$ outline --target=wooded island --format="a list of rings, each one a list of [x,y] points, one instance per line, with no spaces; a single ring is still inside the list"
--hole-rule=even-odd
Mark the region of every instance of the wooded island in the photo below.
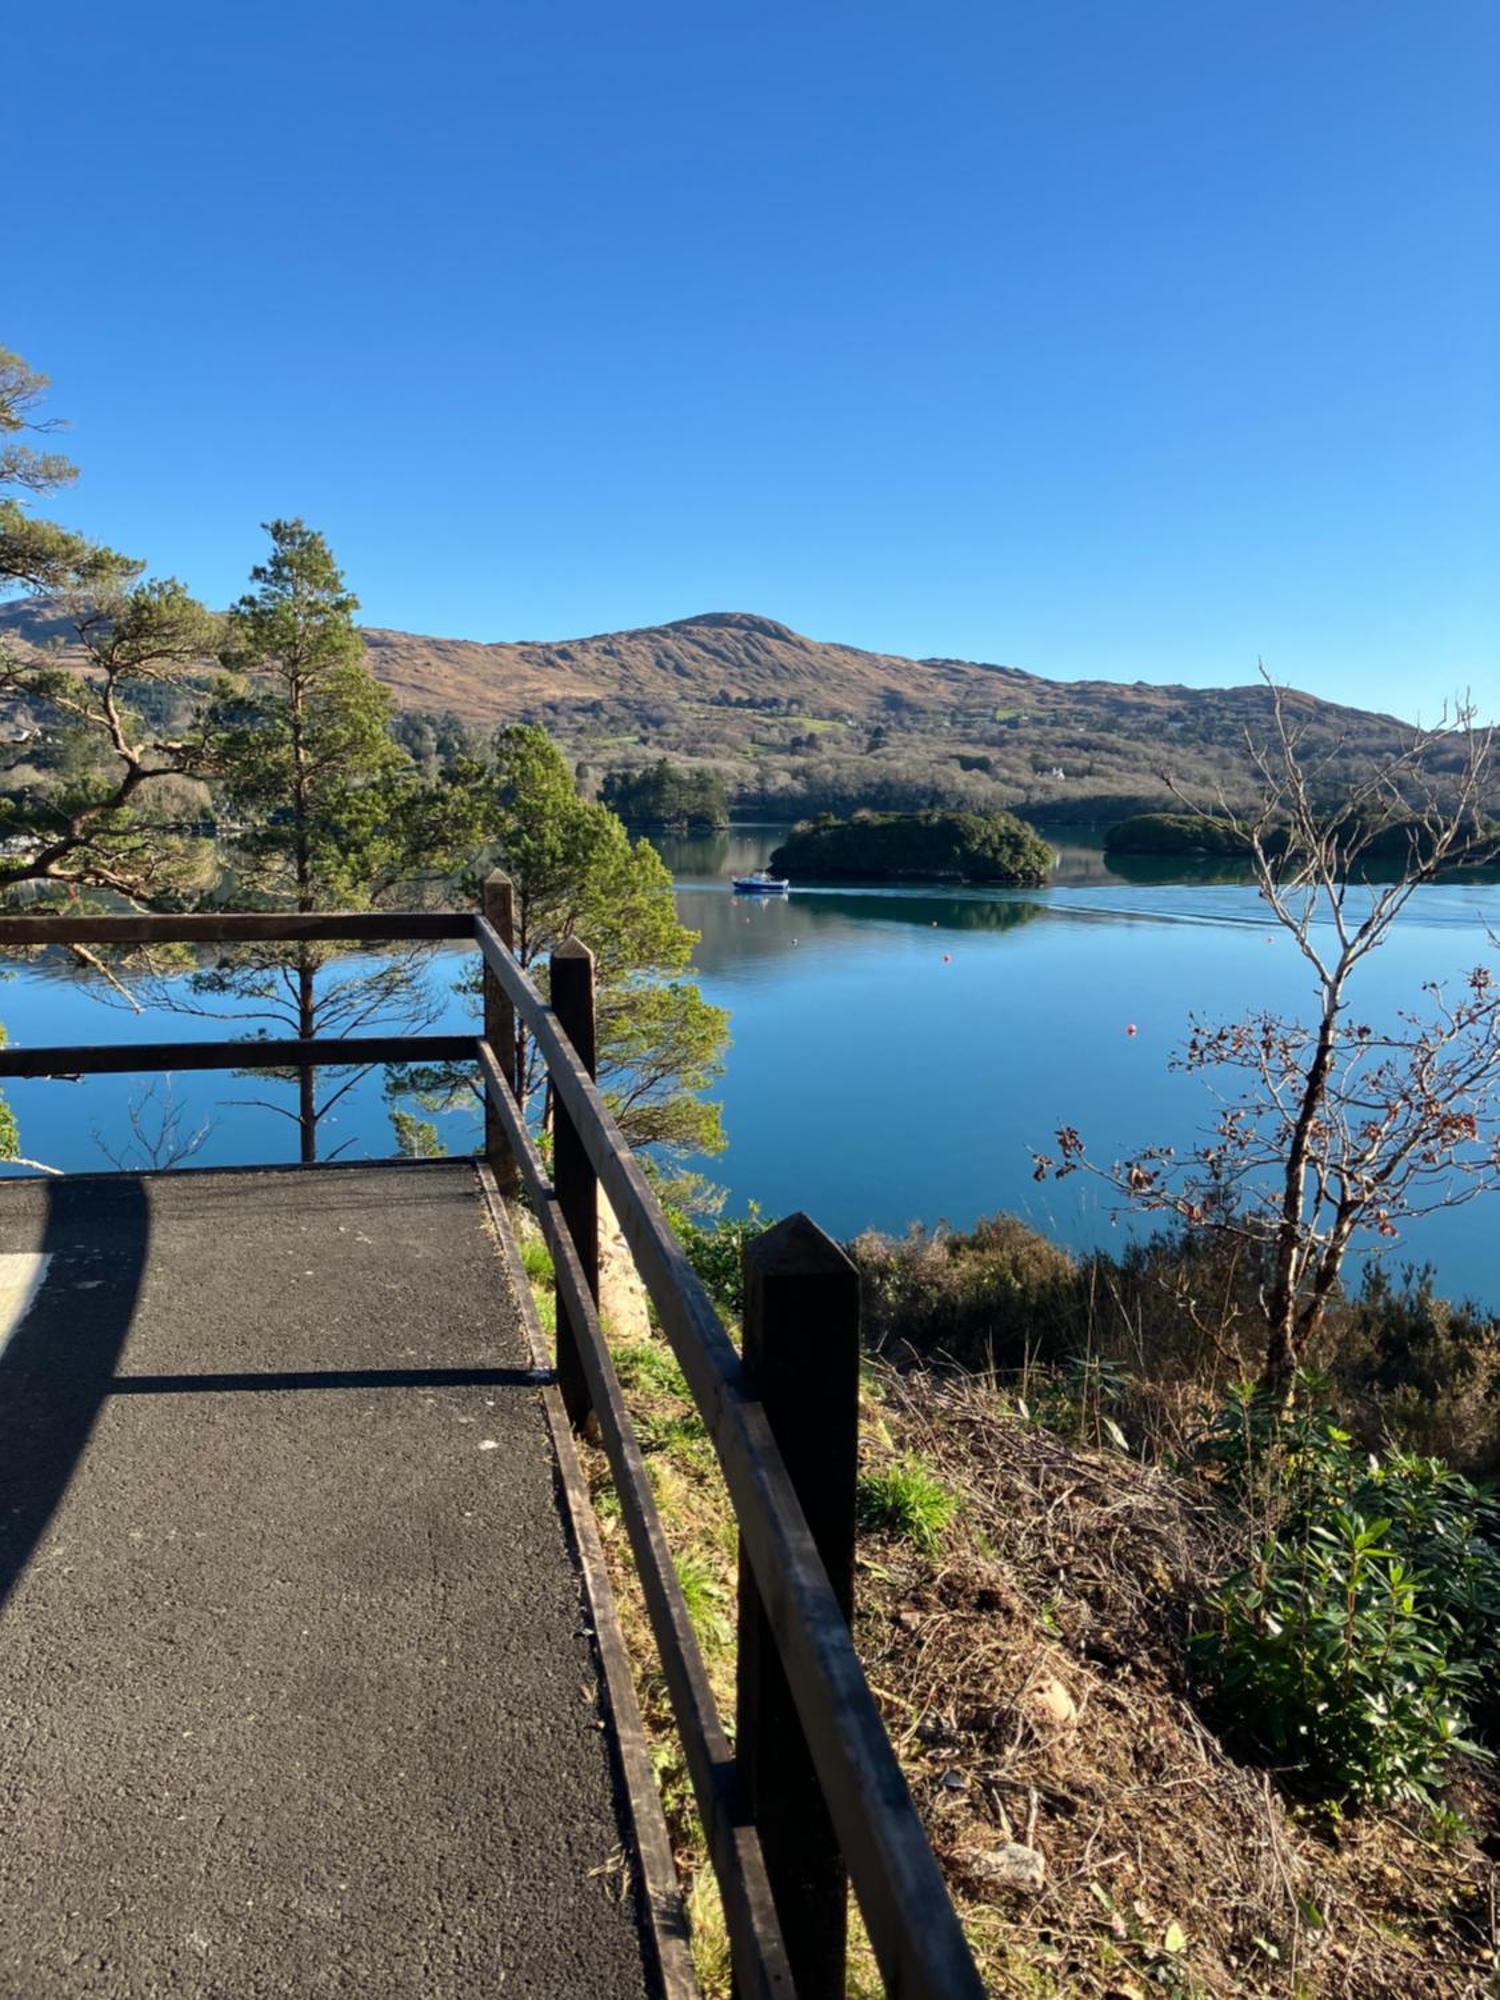
[[[933,880],[1038,887],[1046,881],[1053,865],[1052,848],[1013,814],[928,811],[907,814],[863,812],[843,820],[828,814],[799,825],[771,857],[771,871],[781,875],[856,880]]]

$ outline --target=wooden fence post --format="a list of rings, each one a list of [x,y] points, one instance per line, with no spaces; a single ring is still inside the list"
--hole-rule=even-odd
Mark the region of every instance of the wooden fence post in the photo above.
[[[483,970],[483,1034],[519,1104],[521,1079],[517,1076],[517,1035],[514,1005],[486,960]],[[486,1092],[484,1150],[501,1196],[514,1200],[520,1193],[519,1171],[501,1123]],[[482,889],[482,914],[508,951],[515,951],[514,890],[510,876],[495,870],[485,878]]]
[[[794,1214],[746,1247],[742,1356],[746,1393],[762,1404],[846,1622],[852,1616],[859,1393],[859,1281],[856,1269],[837,1244],[803,1214]],[[740,1553],[736,1759],[748,1811],[758,1830],[799,2000],[842,2000],[845,1990],[848,1888],[845,1864],[748,1562]]]
[[[599,1297],[598,1182],[573,1121],[555,1090],[553,1094],[553,1181],[558,1201],[595,1304]],[[553,950],[550,963],[550,1000],[556,1019],[591,1077],[596,1071],[594,956],[580,941],[570,938]],[[591,1402],[580,1358],[581,1329],[575,1332],[559,1289],[556,1304],[558,1385],[573,1428],[581,1429],[590,1412]]]

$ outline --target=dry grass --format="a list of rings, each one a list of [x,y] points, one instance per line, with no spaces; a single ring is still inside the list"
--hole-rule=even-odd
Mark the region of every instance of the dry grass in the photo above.
[[[1231,1530],[1206,1490],[1118,1451],[1075,1444],[1016,1412],[1013,1401],[976,1377],[866,1364],[862,1456],[865,1474],[921,1474],[958,1503],[939,1533],[865,1532],[858,1555],[856,1641],[982,1969],[995,1996],[1080,1996],[1080,2000],[1259,1995],[1451,2000],[1496,1992],[1497,1795],[1471,1780],[1453,1802],[1470,1824],[1424,1825],[1420,1814],[1373,1818],[1332,1830],[1296,1816],[1264,1772],[1234,1762],[1196,1714],[1182,1667],[1192,1601],[1233,1563]],[[664,1340],[616,1344],[617,1359],[724,1719],[732,1726],[736,1540],[713,1455]],[[606,1460],[584,1452],[694,1927],[695,1957],[708,2000],[728,1994],[728,1968],[721,1916]],[[1040,1891],[996,1887],[984,1859],[1007,1841],[1035,1846],[1046,1864]],[[858,1927],[848,1992],[861,1997],[881,1990]]]
[[[919,1455],[961,1498],[957,1522],[940,1560],[893,1548],[862,1576],[859,1644],[967,1926],[996,1993],[1455,1996],[1494,1992],[1496,1871],[1474,1834],[1423,1828],[1420,1815],[1372,1818],[1330,1834],[1291,1812],[1266,1774],[1229,1759],[1194,1711],[1182,1668],[1191,1601],[1233,1561],[1226,1523],[1203,1489],[1116,1452],[1084,1449],[1016,1416],[1000,1395],[972,1378],[882,1373],[886,1448]],[[995,1891],[982,1880],[982,1856],[1011,1838],[1034,1844],[1046,1858],[1041,1892]],[[1463,1805],[1493,1844],[1496,1796],[1470,1783]],[[1057,1721],[1039,1693],[1055,1681],[1069,1696],[1077,1716]]]

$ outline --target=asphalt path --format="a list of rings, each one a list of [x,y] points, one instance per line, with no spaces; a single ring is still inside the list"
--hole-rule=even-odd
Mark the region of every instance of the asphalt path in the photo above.
[[[595,1653],[556,1493],[554,1461],[535,1375],[471,1166],[448,1165],[10,1182],[0,1188],[0,1988],[5,2000],[262,2000],[262,1996],[574,1996],[632,2000],[648,1991]]]

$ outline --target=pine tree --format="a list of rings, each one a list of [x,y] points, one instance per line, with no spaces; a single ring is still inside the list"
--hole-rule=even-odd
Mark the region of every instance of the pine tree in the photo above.
[[[729,1016],[706,1002],[688,975],[696,936],[677,917],[670,872],[647,840],[633,841],[610,809],[579,796],[565,759],[541,727],[516,725],[497,731],[489,756],[460,766],[453,783],[469,802],[472,841],[485,860],[466,887],[477,898],[482,873],[498,865],[515,884],[516,958],[545,992],[549,954],[564,939],[577,936],[592,949],[596,961],[599,1081],[628,1141],[670,1159],[720,1150],[724,1143],[719,1106],[702,1095],[720,1072]],[[474,1087],[460,1072],[410,1072],[403,1081],[431,1107],[453,1103]],[[534,1123],[546,1119],[545,1068],[523,1034],[517,1054],[524,1095]]]
[[[198,824],[206,817],[206,751],[201,725],[217,623],[176,580],[143,581],[144,566],[32,512],[35,499],[70,483],[77,471],[66,457],[26,441],[55,427],[36,414],[48,382],[14,354],[0,348],[0,591],[23,589],[35,599],[37,632],[59,640],[69,656],[64,663],[49,646],[0,640],[0,691],[18,728],[0,776],[8,853],[0,872],[0,891],[30,882],[73,896],[87,888],[103,889],[137,904],[176,897],[202,880],[211,852]]]
[[[296,519],[266,523],[272,553],[250,573],[254,587],[229,612],[222,658],[229,677],[220,688],[211,722],[221,810],[233,829],[226,849],[239,906],[299,910],[368,909],[423,870],[417,832],[429,818],[410,756],[390,736],[391,696],[369,671],[353,616],[358,607],[322,535]],[[340,946],[305,944],[237,951],[192,982],[200,1001],[249,1001],[244,1018],[270,1019],[301,1039],[354,1034],[377,1023],[423,1026],[437,1010],[422,980],[425,952],[383,954],[372,969],[328,976]],[[296,1071],[301,1158],[307,1163],[318,1157],[318,1125],[365,1072],[327,1071],[335,1087],[319,1101],[313,1069]]]

